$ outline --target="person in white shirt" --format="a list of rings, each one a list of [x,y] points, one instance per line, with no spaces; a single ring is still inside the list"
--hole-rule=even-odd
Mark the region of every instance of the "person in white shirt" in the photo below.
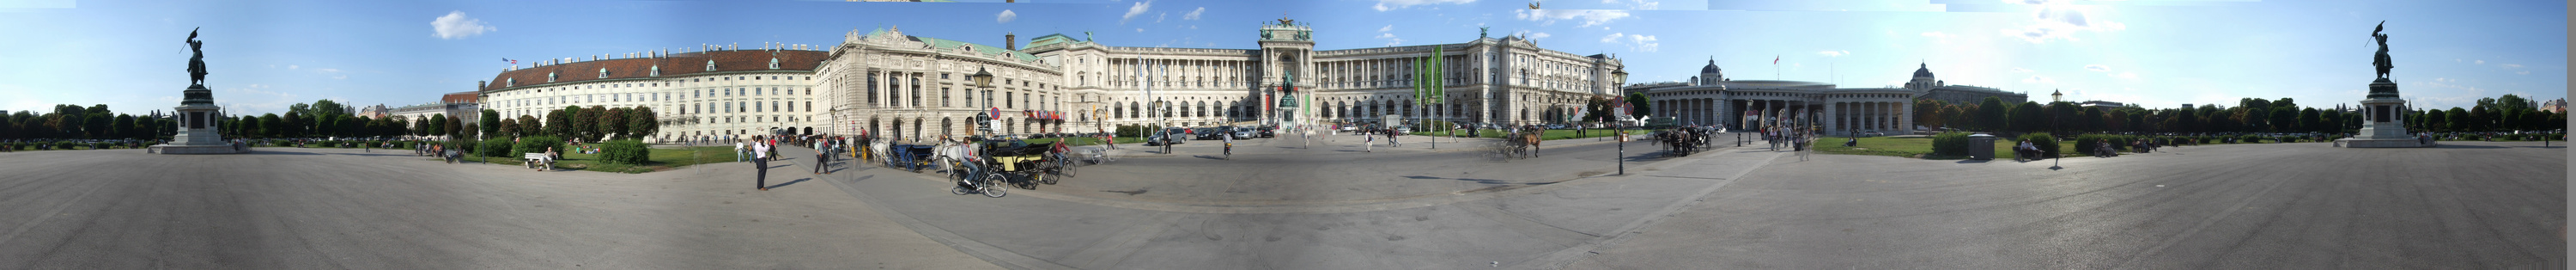
[[[737,155],[737,162],[742,162],[749,161],[750,156],[748,152],[745,152],[747,146],[744,142],[738,141],[737,142],[734,149]]]
[[[752,155],[756,155],[751,159],[756,167],[756,185],[760,191],[765,191],[769,189],[765,182],[765,177],[768,166],[766,166],[770,146],[766,144],[751,144]],[[754,136],[754,140],[760,140],[762,136]]]

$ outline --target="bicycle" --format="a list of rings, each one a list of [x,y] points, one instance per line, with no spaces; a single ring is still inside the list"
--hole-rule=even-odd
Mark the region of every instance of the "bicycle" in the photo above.
[[[1006,188],[1001,188],[1003,175],[988,168],[992,165],[988,164],[984,166],[980,166],[971,172],[965,172],[963,176],[952,172],[952,178],[965,177],[960,182],[968,184],[955,186],[951,190],[953,195],[964,195],[968,193],[980,193],[991,198],[999,198],[1007,195]]]
[[[1230,143],[1224,143],[1224,160],[1230,160],[1231,154],[1231,150],[1234,146]]]

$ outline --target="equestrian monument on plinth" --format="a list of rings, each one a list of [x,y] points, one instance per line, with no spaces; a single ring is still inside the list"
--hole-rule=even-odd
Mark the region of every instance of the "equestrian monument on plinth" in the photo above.
[[[2360,148],[2431,147],[2433,143],[2410,133],[2405,130],[2404,115],[2409,109],[2399,96],[2398,85],[2390,80],[2390,71],[2393,67],[2387,43],[2388,35],[2381,33],[2384,29],[2384,22],[2371,33],[2380,47],[2375,56],[2373,63],[2377,71],[2376,80],[2369,84],[2369,90],[2366,98],[2360,102],[2364,117],[2362,126],[2354,137],[2335,140],[2344,147]]]
[[[211,91],[204,86],[205,76],[208,72],[203,61],[202,41],[197,40],[197,32],[193,30],[186,41],[194,54],[190,59],[188,67],[192,84],[184,90],[182,104],[176,108],[177,125],[176,133],[169,143],[150,146],[152,152],[164,154],[233,154],[247,152],[245,148],[229,142],[220,137],[217,119],[221,117],[220,106],[215,105],[211,96]]]

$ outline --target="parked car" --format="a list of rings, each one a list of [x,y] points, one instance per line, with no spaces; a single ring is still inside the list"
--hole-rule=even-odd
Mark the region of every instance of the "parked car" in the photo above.
[[[1256,136],[1263,138],[1272,138],[1276,137],[1275,131],[1277,127],[1269,126],[1265,126],[1257,128]]]
[[[1198,128],[1194,129],[1189,132],[1193,135],[1193,139],[1202,140],[1215,140],[1220,138],[1215,136],[1222,136],[1224,133],[1214,128]]]
[[[1239,140],[1244,139],[1250,139],[1255,137],[1256,131],[1250,128],[1229,128],[1232,132],[1227,132]]]

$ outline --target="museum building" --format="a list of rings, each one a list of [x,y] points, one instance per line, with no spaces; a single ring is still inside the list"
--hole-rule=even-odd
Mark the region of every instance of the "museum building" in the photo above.
[[[483,108],[493,109],[509,119],[527,115],[542,120],[552,111],[568,107],[651,108],[661,125],[658,133],[646,139],[655,142],[686,138],[718,138],[765,134],[803,134],[815,132],[814,112],[823,110],[817,107],[813,72],[826,52],[798,49],[795,45],[772,45],[768,48],[744,50],[737,47],[705,46],[696,51],[634,53],[619,57],[609,55],[545,60],[531,67],[506,69],[490,81],[480,82]]]
[[[1901,88],[1841,88],[1832,83],[1776,80],[1736,80],[1727,78],[1713,60],[1688,81],[1630,85],[1624,88],[1625,92],[1646,94],[1653,103],[1651,117],[1672,118],[1675,125],[1722,126],[1737,130],[1754,130],[1781,125],[1785,122],[1813,120],[1827,135],[1842,135],[1866,132],[1879,132],[1887,134],[1911,134],[1913,105],[1916,100],[1936,100],[1953,104],[1972,104],[1991,96],[2010,104],[2023,103],[2028,94],[2002,91],[1993,88],[1950,84],[1937,79],[1925,63],[1915,71],[1911,80]]]

